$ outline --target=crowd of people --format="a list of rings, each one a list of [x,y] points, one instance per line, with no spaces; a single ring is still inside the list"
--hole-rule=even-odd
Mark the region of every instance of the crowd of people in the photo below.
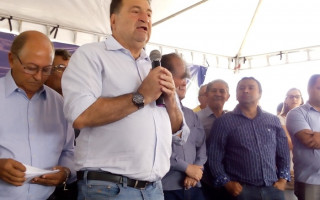
[[[0,81],[0,200],[53,200],[72,199],[163,200],[284,200],[286,191],[293,191],[298,200],[320,200],[320,74],[316,74],[311,77],[307,86],[309,97],[305,103],[299,89],[293,87],[286,94],[278,116],[265,112],[259,104],[263,89],[259,81],[253,77],[243,77],[238,83],[235,89],[238,103],[233,110],[227,111],[223,109],[230,96],[228,83],[222,79],[212,80],[200,87],[198,96],[200,105],[193,110],[183,105],[189,72],[182,57],[175,52],[161,56],[161,65],[151,69],[151,61],[144,48],[150,37],[152,25],[151,20],[152,12],[149,0],[112,0],[110,7],[110,18],[112,34],[102,42],[87,44],[79,47],[72,56],[68,51],[54,48],[49,38],[38,31],[24,31],[14,39],[8,57],[11,69]],[[33,169],[50,170],[36,176],[30,176]],[[164,105],[157,105],[156,100],[161,96],[164,100]]]

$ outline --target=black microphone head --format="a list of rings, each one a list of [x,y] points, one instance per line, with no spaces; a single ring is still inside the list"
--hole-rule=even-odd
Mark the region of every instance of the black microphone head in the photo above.
[[[150,52],[150,56],[149,56],[151,61],[157,61],[155,60],[160,61],[162,56],[161,55],[160,51],[158,50],[153,50]]]

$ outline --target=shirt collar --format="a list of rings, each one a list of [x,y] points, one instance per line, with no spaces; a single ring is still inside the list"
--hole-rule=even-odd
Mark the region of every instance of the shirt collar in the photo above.
[[[308,100],[305,104],[305,106],[306,106],[308,110],[313,110],[319,112],[319,111],[312,106],[309,102]]]
[[[131,56],[132,58],[131,52],[127,49],[125,49],[112,35],[108,36],[105,42],[107,50],[114,51],[120,51]],[[144,59],[150,61],[150,59],[145,50],[146,49],[142,49],[142,50],[138,59]]]
[[[26,97],[27,96],[24,90],[18,87],[15,82],[13,78],[11,72],[13,71],[9,70],[5,77],[5,82],[6,86],[5,89],[5,96],[7,97],[15,92],[23,93]],[[42,87],[35,95],[37,96],[44,97],[42,98],[46,99],[46,92],[43,86]]]
[[[212,115],[215,116],[213,112],[209,107],[210,106],[206,106],[203,110],[205,116],[208,117]]]
[[[217,118],[209,106],[207,106],[203,109],[202,113],[203,112],[206,117],[215,116],[213,117]],[[228,111],[224,110],[222,111],[222,115],[226,113]]]
[[[241,115],[246,117],[242,112],[240,108],[239,104],[238,104],[233,111],[234,114]],[[262,107],[258,106],[257,107],[257,114],[255,118],[261,115],[261,113],[265,112],[260,108]]]

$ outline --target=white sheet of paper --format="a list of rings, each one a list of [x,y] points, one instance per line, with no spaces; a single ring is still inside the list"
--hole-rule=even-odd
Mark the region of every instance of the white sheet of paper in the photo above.
[[[59,172],[59,170],[47,170],[38,168],[24,164],[24,165],[26,168],[25,176],[26,180],[25,182],[29,182],[31,180],[36,177],[38,177],[45,174],[50,174]]]

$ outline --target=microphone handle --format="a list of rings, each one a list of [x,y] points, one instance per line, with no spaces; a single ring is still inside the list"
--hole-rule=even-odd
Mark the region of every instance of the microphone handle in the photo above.
[[[157,68],[155,67],[161,66],[161,64],[160,60],[156,60],[152,61],[152,69]]]
[[[156,105],[159,106],[165,106],[165,102],[164,101],[162,93],[161,95],[156,101]],[[155,67],[161,66],[161,64],[160,60],[156,60],[152,61],[152,69],[157,68]]]

